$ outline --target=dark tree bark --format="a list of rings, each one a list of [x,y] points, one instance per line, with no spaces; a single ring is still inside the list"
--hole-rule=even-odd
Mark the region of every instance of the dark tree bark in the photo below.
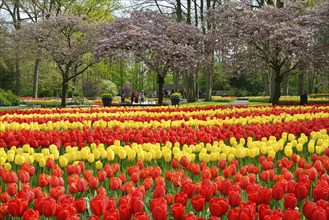
[[[161,74],[157,73],[158,89],[158,105],[160,105],[160,107],[163,103],[163,96],[164,90],[163,92],[164,82],[165,82],[164,78]]]

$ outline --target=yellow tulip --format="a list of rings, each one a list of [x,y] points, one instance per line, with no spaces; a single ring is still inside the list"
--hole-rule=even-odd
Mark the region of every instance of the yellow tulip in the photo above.
[[[121,160],[125,159],[127,155],[125,150],[122,148],[121,148],[118,153],[118,155]]]
[[[152,160],[152,154],[149,152],[145,152],[144,157],[145,161],[149,161],[148,162]]]
[[[95,147],[92,151],[96,160],[98,160],[99,159],[101,155],[100,151],[96,148]]]
[[[296,148],[298,152],[302,152],[303,150],[303,144],[302,143],[298,143],[296,146]]]
[[[88,157],[88,159],[87,159],[89,163],[93,163],[95,161],[94,154],[89,154]]]
[[[121,146],[120,140],[115,140],[114,143],[115,146]]]
[[[30,148],[30,145],[28,144],[24,144],[23,147],[22,147],[24,152],[28,152]]]
[[[324,152],[324,150],[323,146],[316,145],[315,150],[317,154],[322,154],[320,153]]]
[[[68,159],[66,157],[62,156],[60,156],[59,161],[60,166],[64,168],[68,165]]]
[[[143,151],[139,152],[138,151],[137,156],[138,160],[144,161],[144,155],[145,155]]]
[[[7,157],[7,161],[9,162],[13,162],[15,158],[15,154],[11,153],[9,154],[8,152]]]
[[[217,161],[218,161],[219,155],[220,154],[216,152],[212,152],[211,154],[210,152],[210,161],[214,161],[212,162]]]
[[[172,157],[171,153],[167,153],[163,154],[163,156],[166,163],[167,161],[167,163],[171,161]]]
[[[39,161],[39,166],[41,167],[45,167],[46,163],[46,162],[45,158],[41,158]]]
[[[291,156],[293,152],[291,147],[286,147],[285,146],[284,153],[287,157],[291,157]]]
[[[234,156],[233,154],[229,154],[227,157],[228,161],[230,161],[236,158]]]
[[[2,166],[6,163],[6,159],[4,157],[0,157],[0,165]]]
[[[25,162],[25,158],[19,154],[16,154],[15,159],[15,164],[20,165],[21,165]]]
[[[5,167],[3,168],[7,170],[10,171],[12,167],[10,163],[5,163],[3,167]]]
[[[96,160],[95,166],[97,170],[99,170],[103,168],[103,166],[102,162],[98,160],[97,162]]]
[[[42,154],[45,155],[49,155],[50,153],[49,149],[47,148],[43,148],[41,151]]]

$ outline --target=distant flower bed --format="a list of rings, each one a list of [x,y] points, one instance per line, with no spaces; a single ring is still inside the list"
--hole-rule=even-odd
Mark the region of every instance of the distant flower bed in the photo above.
[[[212,96],[212,97],[214,101],[223,102],[232,102],[236,100],[236,97],[230,96],[224,96],[226,97],[220,96]]]
[[[308,104],[329,104],[329,97],[324,97],[322,93],[321,97],[319,94],[319,96],[309,95],[308,98]],[[280,99],[279,103],[283,105],[292,104],[299,104],[300,102],[300,96],[281,96]],[[269,102],[270,97],[268,96],[257,96],[255,97],[249,97],[249,101],[252,102]]]

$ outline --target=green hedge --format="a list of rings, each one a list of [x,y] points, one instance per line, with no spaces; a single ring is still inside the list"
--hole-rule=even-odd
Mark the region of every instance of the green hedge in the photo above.
[[[1,89],[0,90],[0,106],[15,106],[19,104],[20,102],[17,96],[16,96],[10,91],[5,91]]]

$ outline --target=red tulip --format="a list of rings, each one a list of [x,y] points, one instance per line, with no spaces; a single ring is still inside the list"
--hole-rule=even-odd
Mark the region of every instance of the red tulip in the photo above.
[[[56,200],[50,197],[47,197],[42,200],[41,208],[41,212],[40,213],[45,216],[48,217],[55,216],[56,212]]]
[[[2,203],[4,204],[0,204],[0,219],[5,219],[7,214],[8,214],[8,203]]]
[[[240,220],[240,216],[239,213],[240,213],[238,209],[237,208],[233,208],[229,210],[228,213],[228,219],[233,220]]]
[[[120,220],[120,214],[118,210],[114,209],[109,209],[111,210],[106,210],[104,214],[104,218],[102,219],[107,220]]]
[[[134,220],[150,220],[150,217],[146,214],[148,213],[143,212],[139,212],[134,215]]]
[[[99,184],[99,181],[97,177],[91,176],[88,180],[89,188],[92,189],[97,189]]]
[[[298,182],[295,187],[295,193],[296,197],[298,200],[302,200],[306,198],[309,194],[309,188],[305,183],[299,182]]]
[[[186,193],[188,197],[188,198],[192,198],[194,191],[194,184],[190,182],[186,182],[188,183],[184,183],[182,186],[182,191]]]
[[[97,216],[91,216],[87,219],[90,220],[99,220],[101,219]]]
[[[210,213],[215,216],[217,216],[219,217],[227,212],[229,208],[229,205],[226,199],[220,198],[213,198],[210,200],[209,207]]]
[[[269,205],[261,204],[260,205],[258,209],[259,219],[262,220],[266,218],[264,217],[271,215],[273,211],[271,209]]]
[[[84,213],[86,211],[87,207],[87,203],[85,199],[86,198],[80,198],[76,200],[75,203],[75,207],[78,213]]]
[[[184,220],[203,220],[203,218],[200,218],[196,215],[189,213],[191,214],[188,214],[184,216]]]
[[[200,212],[204,209],[205,203],[205,198],[203,196],[199,195],[192,197],[191,203],[193,208],[196,212]]]
[[[78,191],[83,193],[84,192],[87,190],[88,185],[87,180],[86,180],[83,178],[79,178],[77,182],[77,187]]]
[[[161,203],[157,205],[157,206],[152,209],[152,216],[154,220],[166,220],[167,218],[167,206],[166,201],[165,203]]]
[[[42,173],[38,176],[38,185],[43,188],[44,187],[49,185],[51,177],[49,175]]]
[[[122,204],[124,205],[120,205],[119,208],[120,219],[123,220],[130,220],[132,215],[131,207],[130,204]]]
[[[272,198],[276,200],[280,200],[282,199],[285,192],[285,191],[281,185],[277,184],[276,183],[273,187],[272,192]]]
[[[17,193],[18,187],[16,183],[11,183],[7,184],[7,191],[10,196],[13,196]]]
[[[105,180],[107,176],[106,175],[106,171],[104,170],[100,170],[98,173],[98,178],[100,182],[106,181]]]
[[[8,213],[12,216],[19,217],[23,216],[23,214],[27,209],[27,201],[23,199],[17,198],[13,198],[13,199],[9,201],[8,206]]]
[[[221,187],[220,191],[222,195],[227,196],[231,190],[232,186],[233,185],[231,180],[225,180],[221,183]]]
[[[143,200],[139,198],[135,199],[133,199],[132,204],[132,210],[133,214],[137,213],[138,212],[143,212],[145,207],[144,206]]]
[[[328,219],[328,215],[326,211],[326,210],[319,206],[315,206],[317,207],[313,210],[311,217],[312,220],[314,219],[315,220],[322,219],[320,220],[324,219]]]
[[[185,206],[184,206],[180,203],[175,203],[171,208],[171,212],[174,219],[175,220],[183,220],[183,218],[185,211]]]
[[[9,192],[4,192],[0,194],[0,201],[3,203],[7,203],[11,200],[11,196],[7,193]]]
[[[306,201],[303,205],[303,213],[307,219],[311,219],[313,211],[316,209],[316,204],[314,202],[310,201]]]
[[[213,186],[211,185],[202,185],[201,188],[200,194],[204,197],[206,201],[210,201],[213,194]]]
[[[93,214],[99,216],[103,215],[108,205],[108,197],[107,197],[104,195],[98,195],[92,199],[90,203],[90,207]]]
[[[284,213],[283,218],[281,219],[286,220],[292,220],[290,219],[299,220],[300,218],[300,214],[296,209],[292,209],[288,208]]]
[[[166,193],[166,188],[163,186],[156,186],[154,189],[153,194],[154,198],[164,197]]]
[[[18,176],[19,180],[23,183],[28,183],[30,179],[30,177],[29,173],[25,170],[22,170],[22,169],[18,171]]]
[[[40,216],[38,211],[33,209],[28,209],[28,210],[24,212],[23,219],[24,220],[36,220],[40,219]]]
[[[116,190],[120,189],[120,188],[122,184],[122,183],[121,179],[116,177],[112,177],[110,180],[110,184],[109,182],[111,190]]]
[[[234,207],[239,206],[242,200],[240,192],[236,191],[233,191],[233,190],[229,192],[229,204]]]
[[[290,193],[289,193],[285,195],[284,200],[284,205],[286,209],[290,208],[291,209],[295,209],[295,208],[297,205],[297,199],[295,195],[296,194]]]
[[[55,199],[58,199],[61,194],[62,196],[65,192],[65,188],[62,186],[55,186],[57,187],[52,187],[49,191],[50,196]]]
[[[186,204],[188,199],[187,194],[184,193],[184,192],[180,192],[176,194],[174,198],[174,202],[177,203],[181,203],[184,207]]]

